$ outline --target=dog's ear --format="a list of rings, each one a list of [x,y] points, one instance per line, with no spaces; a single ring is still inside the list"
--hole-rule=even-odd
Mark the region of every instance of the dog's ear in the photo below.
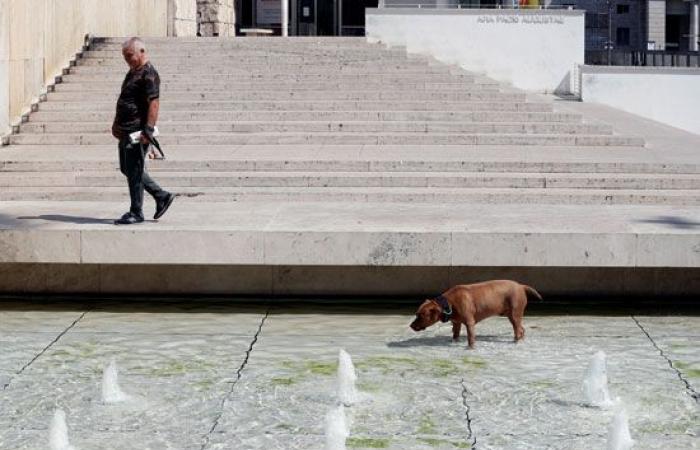
[[[437,322],[440,318],[440,316],[441,312],[439,308],[435,307],[431,308],[430,307],[429,314],[430,320],[433,322]]]

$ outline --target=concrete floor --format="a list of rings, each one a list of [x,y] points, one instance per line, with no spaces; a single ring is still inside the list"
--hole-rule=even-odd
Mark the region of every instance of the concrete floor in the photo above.
[[[79,449],[324,449],[324,417],[336,403],[336,370],[339,349],[344,349],[354,358],[361,400],[345,410],[351,426],[346,447],[408,449],[463,448],[496,449],[604,449],[613,412],[586,406],[581,387],[588,362],[598,349],[607,353],[610,392],[626,408],[636,449],[700,449],[700,408],[697,397],[700,386],[700,317],[694,315],[568,314],[562,309],[553,314],[534,308],[526,318],[526,341],[516,345],[512,343],[512,330],[506,318],[491,318],[477,326],[477,349],[468,351],[465,342],[451,343],[449,325],[440,325],[416,335],[407,326],[415,312],[411,306],[303,304],[259,303],[255,305],[180,302],[144,304],[133,299],[95,303],[43,303],[39,301],[0,301],[0,449],[48,449],[50,421],[57,407],[65,411],[71,444]],[[102,371],[112,358],[118,363],[121,387],[131,399],[115,406],[102,403],[100,391]]]

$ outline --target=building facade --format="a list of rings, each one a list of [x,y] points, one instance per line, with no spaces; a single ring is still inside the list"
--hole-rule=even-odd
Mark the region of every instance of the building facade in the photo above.
[[[569,7],[586,10],[586,51],[604,51],[610,45],[612,49],[621,51],[642,50],[658,50],[674,52],[698,51],[700,22],[699,0],[463,0],[289,0],[289,35],[316,35],[323,36],[364,34],[365,8],[405,6],[487,8],[533,7],[539,5],[547,7]],[[198,34],[202,36],[228,36],[239,34],[241,28],[263,28],[271,30],[276,34],[281,34],[281,0],[197,0]]]
[[[586,50],[606,50],[609,41],[615,50],[659,50],[673,52],[698,51],[700,20],[698,11],[700,0],[552,0],[547,4],[555,6],[569,6],[586,10]]]

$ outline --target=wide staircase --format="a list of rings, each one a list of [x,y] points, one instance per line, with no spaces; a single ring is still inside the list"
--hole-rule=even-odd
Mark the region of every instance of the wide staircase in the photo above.
[[[620,133],[608,124],[556,106],[551,100],[532,96],[460,68],[356,38],[303,38],[171,39],[146,39],[151,59],[161,75],[161,113],[158,125],[167,159],[149,162],[148,169],[162,186],[180,196],[160,225],[194,233],[203,225],[215,229],[242,223],[246,231],[266,232],[261,259],[216,259],[214,250],[192,257],[185,251],[172,261],[184,264],[241,263],[316,266],[370,265],[449,266],[675,266],[671,247],[660,240],[644,250],[653,253],[656,245],[669,250],[670,257],[641,262],[637,232],[606,225],[622,210],[621,227],[642,218],[653,223],[666,209],[700,206],[700,164],[672,163],[649,155],[643,136]],[[4,148],[0,170],[0,200],[26,205],[27,212],[50,204],[53,213],[84,201],[87,211],[103,211],[105,204],[119,205],[112,214],[128,209],[128,193],[125,180],[118,170],[116,143],[109,133],[117,98],[127,67],[120,55],[122,39],[96,39],[81,59],[67,72]],[[492,252],[499,257],[465,256],[454,233],[476,230],[484,236],[491,231],[517,233],[523,241]],[[310,232],[385,233],[358,251],[352,234],[335,247],[318,237],[275,253],[271,232]],[[572,240],[541,239],[553,248],[534,255],[526,240],[539,231],[559,236],[566,232],[591,238],[570,248]],[[438,244],[399,241],[386,244],[387,234],[393,232],[445,234]],[[152,255],[108,258],[106,250],[78,260],[105,263],[150,263]],[[287,205],[283,223],[272,227],[265,220],[265,205]],[[70,220],[79,226],[108,226],[109,218],[92,221]],[[652,210],[604,209],[606,205],[662,207]],[[439,248],[446,241],[450,247],[448,257],[430,255],[430,251],[447,253]],[[679,266],[695,266],[695,257],[681,256]],[[479,240],[487,254],[497,240]],[[630,238],[619,249],[618,230]],[[89,248],[84,234],[79,252]],[[474,225],[477,216],[493,221]],[[115,227],[103,229],[115,240]],[[594,208],[561,210],[575,205]],[[320,218],[321,210],[335,218]],[[224,213],[237,207],[231,218]]]
[[[160,182],[185,197],[198,197],[198,201],[271,200],[479,202],[506,201],[544,203],[628,203],[697,204],[700,182],[694,174],[664,174],[662,167],[611,167],[571,163],[551,164],[498,161],[499,153],[507,150],[578,148],[582,154],[590,148],[628,147],[631,153],[645,144],[640,137],[616,135],[610,125],[585,122],[581,115],[554,112],[550,103],[527,101],[526,95],[474,74],[420,57],[408,57],[403,49],[389,49],[357,39],[260,39],[224,40],[148,40],[149,50],[162,78],[162,107],[159,125],[168,160],[150,164]],[[12,161],[4,166],[2,200],[124,200],[127,195],[122,175],[115,171],[115,143],[109,132],[121,81],[127,68],[120,54],[120,39],[106,39],[95,43],[30,119],[10,141],[29,152],[70,152],[66,157],[54,162]]]

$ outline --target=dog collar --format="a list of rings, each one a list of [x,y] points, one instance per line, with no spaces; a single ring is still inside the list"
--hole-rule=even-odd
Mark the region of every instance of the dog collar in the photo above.
[[[439,295],[439,296],[435,298],[435,302],[441,307],[441,322],[445,323],[449,321],[452,315],[452,309],[448,301],[443,295]]]

